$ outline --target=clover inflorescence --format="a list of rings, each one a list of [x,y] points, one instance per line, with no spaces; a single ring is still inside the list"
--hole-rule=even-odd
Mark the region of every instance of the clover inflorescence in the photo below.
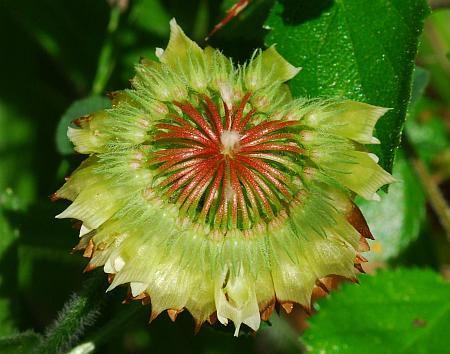
[[[131,297],[152,305],[152,319],[165,310],[173,320],[185,308],[192,314],[198,327],[206,321],[234,322],[237,336],[242,322],[257,331],[261,320],[267,320],[277,302],[290,311],[294,302],[308,308],[314,291],[326,288],[326,279],[337,276],[354,279],[365,259],[359,253],[369,249],[366,239],[372,237],[361,213],[353,202],[354,195],[376,200],[379,187],[394,181],[378,164],[376,156],[368,152],[365,145],[379,142],[373,135],[374,125],[387,109],[340,98],[324,99],[292,98],[286,83],[300,71],[281,57],[273,47],[255,53],[249,62],[238,66],[220,52],[209,47],[202,49],[185,35],[173,19],[170,40],[166,50],[157,49],[158,61],[143,60],[137,66],[131,89],[111,93],[112,108],[77,119],[67,133],[78,152],[90,155],[55,194],[55,198],[65,198],[74,202],[57,217],[81,220],[79,249],[90,259],[87,270],[102,266],[109,275],[110,290],[121,284],[129,284]]]

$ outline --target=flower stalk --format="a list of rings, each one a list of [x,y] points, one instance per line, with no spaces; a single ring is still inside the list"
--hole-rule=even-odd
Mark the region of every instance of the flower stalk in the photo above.
[[[84,285],[79,294],[73,295],[58,315],[57,319],[49,329],[41,341],[36,347],[33,353],[38,354],[50,354],[48,353],[63,354],[70,350],[77,343],[88,327],[92,327],[99,316],[103,301],[104,296],[103,285],[103,279],[98,273],[85,281]]]

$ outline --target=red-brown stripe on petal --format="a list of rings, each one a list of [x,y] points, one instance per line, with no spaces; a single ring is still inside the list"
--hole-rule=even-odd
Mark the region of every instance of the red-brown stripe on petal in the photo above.
[[[185,113],[191,118],[194,120],[194,121],[210,138],[211,139],[217,143],[219,139],[217,135],[212,129],[211,127],[205,119],[201,114],[193,105],[188,102],[185,102],[184,104],[175,101],[174,104],[177,106]]]
[[[233,121],[232,123],[231,130],[238,131],[239,131],[239,125],[241,121],[242,115],[245,107],[251,95],[251,93],[247,93],[243,98],[239,105],[237,110],[233,117]]]
[[[261,136],[266,135],[275,131],[294,126],[300,124],[296,121],[281,121],[277,121],[264,122],[244,132],[241,142],[244,146],[248,142],[260,137]]]

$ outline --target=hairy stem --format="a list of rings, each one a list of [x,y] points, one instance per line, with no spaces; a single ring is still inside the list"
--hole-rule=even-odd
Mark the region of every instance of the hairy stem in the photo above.
[[[105,280],[103,274],[96,274],[85,281],[82,289],[79,294],[74,294],[66,303],[64,307],[60,312],[55,322],[48,328],[44,338],[34,351],[33,354],[53,354],[64,353],[77,343],[87,328],[93,325],[99,316],[103,300]]]

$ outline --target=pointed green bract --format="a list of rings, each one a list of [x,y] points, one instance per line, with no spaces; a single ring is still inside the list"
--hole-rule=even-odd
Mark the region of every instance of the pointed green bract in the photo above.
[[[251,91],[255,91],[272,85],[275,83],[280,83],[285,82],[293,78],[301,69],[295,67],[290,64],[276,51],[274,46],[273,46],[256,55],[251,61],[245,71],[245,80],[246,88]]]
[[[268,318],[276,302],[283,304],[296,302],[308,308],[318,281],[331,275],[356,278],[359,251],[366,251],[364,219],[353,210],[352,195],[356,193],[368,199],[376,199],[376,190],[394,179],[377,165],[373,155],[367,153],[362,144],[375,142],[372,136],[374,125],[385,109],[350,101],[293,99],[285,83],[300,71],[280,56],[274,47],[256,53],[247,64],[237,66],[220,52],[211,48],[202,49],[188,38],[172,19],[170,40],[166,50],[157,49],[158,62],[143,60],[137,67],[132,89],[112,93],[112,108],[76,120],[78,128],[70,128],[68,134],[78,152],[91,155],[72,175],[55,196],[74,201],[58,218],[78,218],[82,223],[78,249],[85,249],[85,255],[90,258],[88,269],[102,266],[105,272],[114,275],[108,290],[129,282],[132,298],[152,301],[152,319],[166,309],[172,317],[184,309],[188,310],[199,325],[216,317],[223,324],[234,323],[237,336],[242,323],[257,331],[261,321]]]

